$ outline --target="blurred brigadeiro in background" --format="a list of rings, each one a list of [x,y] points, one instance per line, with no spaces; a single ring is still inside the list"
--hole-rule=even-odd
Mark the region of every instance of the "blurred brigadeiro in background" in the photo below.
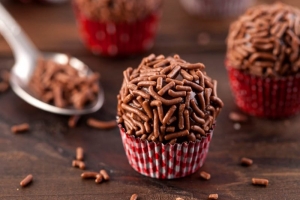
[[[136,54],[150,49],[153,45],[156,32],[161,13],[162,0],[99,0],[95,1],[85,0],[73,0],[77,23],[82,40],[87,48],[93,52],[94,54],[108,56],[120,56]]]

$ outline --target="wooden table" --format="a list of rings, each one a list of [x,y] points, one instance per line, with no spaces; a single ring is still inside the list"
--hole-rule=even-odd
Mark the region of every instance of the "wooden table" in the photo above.
[[[122,71],[129,66],[137,66],[142,58],[150,52],[129,58],[117,59],[97,57],[88,52],[79,40],[75,22],[70,4],[51,6],[36,4],[24,5],[8,0],[2,2],[21,25],[39,49],[46,51],[56,51],[69,53],[81,59],[94,70],[101,73],[101,82],[105,91],[105,102],[103,107],[96,113],[82,117],[76,129],[67,127],[68,117],[48,113],[38,109],[26,103],[10,90],[0,95],[0,199],[129,199],[133,193],[137,193],[141,199],[175,199],[179,197],[186,199],[207,199],[210,193],[219,193],[219,199],[299,199],[300,177],[300,120],[299,116],[283,120],[272,121],[264,119],[252,118],[248,123],[242,124],[240,129],[229,120],[228,115],[231,111],[238,111],[231,95],[226,72],[223,63],[225,52],[225,38],[230,20],[200,20],[186,14],[177,1],[166,1],[164,7],[164,13],[155,46],[151,51],[157,54],[171,55],[177,52],[183,58],[191,62],[203,62],[207,67],[208,73],[219,81],[219,94],[226,105],[219,117],[207,159],[202,169],[212,174],[211,180],[206,181],[199,178],[199,172],[187,177],[174,180],[157,180],[143,176],[133,170],[126,159],[118,128],[103,131],[86,126],[86,118],[93,117],[103,120],[115,119],[116,112],[116,99],[122,80]],[[83,147],[86,153],[86,163],[89,170],[98,170],[102,168],[108,170],[111,176],[111,181],[96,185],[93,180],[84,180],[80,178],[81,170],[70,166],[75,154],[75,149],[79,146]],[[4,40],[0,38],[0,69],[9,69],[14,63],[12,54]],[[10,126],[28,121],[32,129],[27,133],[15,135],[11,133]],[[268,187],[258,187],[251,184],[251,177],[267,178],[270,182]],[[34,179],[32,184],[25,188],[19,187],[19,182],[29,173],[33,173]],[[199,33],[208,33],[212,41],[206,45],[198,45],[197,40]],[[239,159],[244,156],[254,159],[254,164],[249,167],[242,167],[239,163]],[[289,1],[295,5],[300,4],[295,0]]]

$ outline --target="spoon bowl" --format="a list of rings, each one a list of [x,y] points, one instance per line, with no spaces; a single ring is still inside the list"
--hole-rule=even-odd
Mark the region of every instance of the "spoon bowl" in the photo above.
[[[13,90],[16,94],[28,103],[43,110],[48,111],[54,113],[66,115],[80,115],[95,112],[102,107],[104,100],[104,93],[100,84],[99,89],[99,93],[96,100],[94,102],[87,105],[82,109],[76,109],[72,106],[64,108],[57,107],[53,105],[43,102],[32,90],[29,85],[30,79],[18,75],[19,73],[14,71],[18,67],[13,67],[10,79],[10,83]],[[89,76],[94,73],[82,62],[78,59],[74,57],[70,58],[67,54],[53,53],[44,53],[43,58],[47,60],[51,60],[56,63],[64,65],[68,63],[77,70],[80,76]],[[30,75],[31,78],[31,74]]]
[[[61,65],[68,64],[78,71],[79,76],[84,77],[93,75],[93,72],[84,63],[75,57],[71,57],[65,54],[57,53],[40,53],[28,38],[14,19],[10,15],[0,3],[0,32],[4,37],[13,50],[16,62],[11,71],[10,83],[13,90],[16,94],[28,103],[43,110],[54,113],[66,115],[80,115],[95,112],[102,107],[104,100],[104,93],[100,84],[99,87],[99,92],[95,101],[87,105],[82,109],[77,109],[72,106],[62,108],[43,102],[32,90],[29,85],[32,75],[35,70],[38,59],[50,60]]]

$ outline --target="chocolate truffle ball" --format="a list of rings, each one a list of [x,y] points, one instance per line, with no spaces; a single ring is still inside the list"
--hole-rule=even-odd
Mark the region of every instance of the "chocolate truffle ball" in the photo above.
[[[209,77],[204,70],[205,66],[201,63],[192,64],[183,60],[177,55],[165,58],[163,55],[156,56],[152,54],[143,59],[137,69],[129,68],[124,71],[124,80],[118,98],[118,121],[125,129],[127,134],[133,135],[144,140],[166,143],[181,143],[187,141],[195,141],[203,137],[214,128],[215,120],[224,104],[217,95],[217,82]]]
[[[299,55],[300,35],[300,9],[280,3],[276,3],[271,5],[261,5],[250,9],[235,22],[231,25],[227,42],[228,45],[227,54],[228,61],[232,67],[245,71],[257,76],[270,77],[280,77],[287,76],[299,73],[300,61]]]

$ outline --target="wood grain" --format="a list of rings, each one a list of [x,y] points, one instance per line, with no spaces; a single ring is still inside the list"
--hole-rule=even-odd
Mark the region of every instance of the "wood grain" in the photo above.
[[[234,130],[234,123],[227,117],[231,111],[238,111],[231,95],[226,72],[223,64],[225,51],[226,23],[217,28],[213,25],[205,26],[202,22],[187,15],[176,1],[166,1],[164,16],[155,46],[152,52],[158,54],[163,53],[167,55],[179,53],[182,58],[191,62],[202,62],[206,65],[208,74],[218,80],[218,94],[224,101],[225,106],[219,117],[206,162],[201,169],[211,174],[211,179],[207,181],[199,178],[199,172],[184,178],[173,180],[158,180],[145,177],[134,171],[128,163],[122,144],[118,128],[107,130],[99,130],[86,126],[86,120],[91,117],[101,120],[111,120],[115,118],[117,102],[116,96],[119,91],[122,80],[122,71],[129,66],[136,67],[145,54],[128,58],[116,59],[97,57],[88,52],[80,42],[71,9],[69,4],[57,6],[48,6],[37,4],[24,5],[10,1],[3,1],[6,6],[39,48],[46,51],[59,51],[72,53],[89,65],[94,71],[98,71],[101,75],[101,80],[105,93],[105,102],[101,110],[93,114],[82,117],[76,128],[68,128],[68,117],[56,115],[42,111],[26,103],[14,94],[11,90],[0,94],[0,199],[129,199],[134,192],[142,199],[174,199],[180,197],[186,200],[191,199],[207,199],[209,194],[218,193],[220,199],[298,199],[300,194],[300,147],[299,142],[300,116],[274,121],[251,117],[247,123],[243,123],[240,130]],[[75,157],[75,151],[78,146],[84,147],[85,155],[85,161],[88,171],[98,171],[105,168],[110,175],[110,181],[99,184],[95,184],[94,180],[82,180],[80,176],[82,170],[72,167],[72,161]],[[0,43],[0,69],[8,69],[13,65],[14,61],[9,49],[1,38]],[[203,30],[208,31],[217,40],[205,47],[200,47],[196,42],[197,34]],[[15,135],[10,132],[10,126],[25,122],[29,123],[31,128],[29,132],[19,135]],[[250,181],[253,177],[269,179],[268,187],[253,186]],[[31,174],[35,177],[33,182],[25,188],[20,188],[19,183],[27,174]],[[253,165],[246,167],[240,166],[240,160],[243,156],[253,159]],[[172,12],[179,13],[173,18],[169,17]]]

